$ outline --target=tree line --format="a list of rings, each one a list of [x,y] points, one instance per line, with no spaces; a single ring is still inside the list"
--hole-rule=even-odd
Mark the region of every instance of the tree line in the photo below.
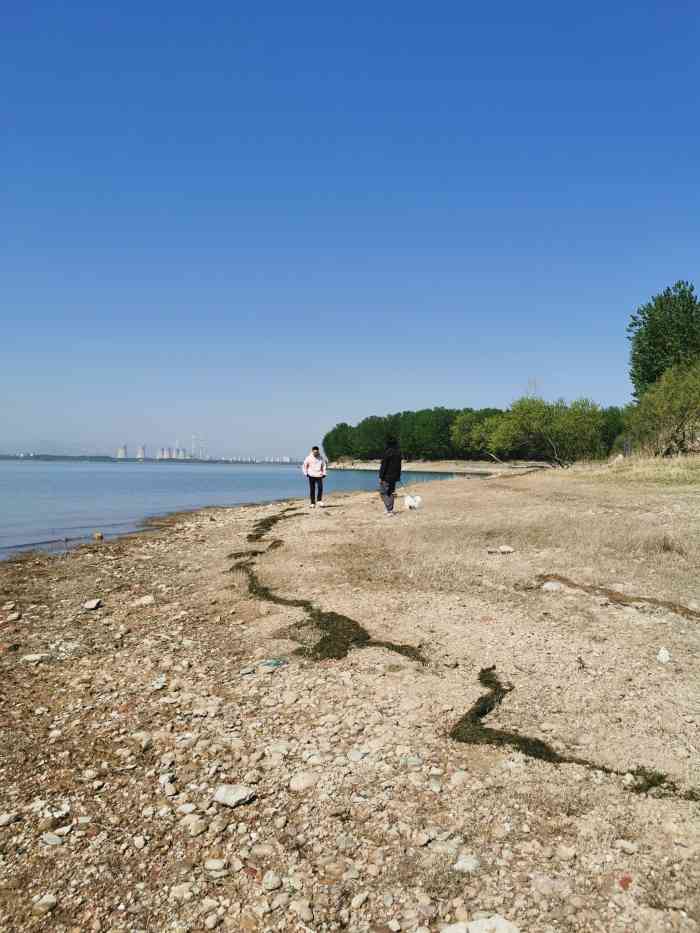
[[[616,452],[638,450],[663,456],[696,448],[700,437],[700,304],[692,284],[681,280],[637,309],[631,317],[626,331],[631,344],[629,375],[634,389],[633,401],[624,407],[614,406],[603,407],[586,397],[570,402],[561,399],[551,402],[530,393],[514,401],[508,409],[432,408],[364,418],[356,426],[339,423],[322,439],[326,455],[331,459],[378,459],[385,448],[387,437],[398,438],[406,458],[436,460],[450,459],[541,460],[563,465],[581,459],[600,459]]]
[[[440,460],[449,459],[486,459],[500,460],[517,459],[540,460],[562,463],[585,457],[602,457],[608,455],[623,427],[623,410],[617,407],[603,408],[584,398],[568,404],[562,400],[552,403],[533,396],[523,396],[506,411],[494,408],[466,409],[433,408],[365,418],[354,427],[345,423],[338,424],[324,436],[323,445],[329,459],[375,459],[381,456],[388,436],[399,438],[404,456],[410,459]]]

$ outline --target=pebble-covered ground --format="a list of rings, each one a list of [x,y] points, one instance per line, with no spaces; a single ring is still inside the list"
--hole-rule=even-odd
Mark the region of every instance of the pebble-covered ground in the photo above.
[[[0,566],[0,931],[301,931],[513,933],[700,931],[700,577],[700,495],[691,491],[619,489],[574,476],[551,474],[487,481],[456,479],[419,487],[425,508],[385,519],[377,496],[332,497],[323,511],[293,503],[176,515],[149,532],[57,556],[31,555]],[[503,694],[489,687],[489,667]]]

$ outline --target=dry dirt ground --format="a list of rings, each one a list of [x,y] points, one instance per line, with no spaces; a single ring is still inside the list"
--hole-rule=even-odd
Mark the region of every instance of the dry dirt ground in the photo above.
[[[463,460],[417,461],[403,460],[403,472],[429,472],[480,475],[513,474],[528,469],[543,469],[545,464],[526,461],[514,461],[507,463],[499,463],[492,460],[477,461],[473,460]],[[344,460],[330,464],[331,469],[372,470],[379,470],[380,460],[350,460],[346,458]]]
[[[482,480],[460,478],[420,485],[425,508],[386,519],[376,494],[331,495],[327,509],[311,511],[300,502],[176,515],[149,532],[57,556],[32,555],[0,565],[0,931],[298,931],[519,931],[523,933],[700,931],[700,487],[652,486],[568,471]]]

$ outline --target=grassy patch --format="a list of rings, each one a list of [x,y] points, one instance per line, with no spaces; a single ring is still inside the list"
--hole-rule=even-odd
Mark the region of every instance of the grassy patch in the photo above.
[[[579,469],[590,470],[590,477],[597,480],[618,482],[621,480],[635,483],[678,486],[700,485],[700,455],[685,455],[667,458],[638,456],[627,457],[623,460],[603,465],[599,464]],[[571,475],[575,476],[579,471],[578,467]]]

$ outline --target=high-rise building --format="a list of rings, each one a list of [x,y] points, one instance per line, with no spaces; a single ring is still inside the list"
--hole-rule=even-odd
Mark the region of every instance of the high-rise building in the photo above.
[[[137,457],[138,460],[142,461],[146,459],[146,445],[142,445],[138,448]]]
[[[127,445],[125,444],[117,449],[117,459],[127,459],[128,457]]]

